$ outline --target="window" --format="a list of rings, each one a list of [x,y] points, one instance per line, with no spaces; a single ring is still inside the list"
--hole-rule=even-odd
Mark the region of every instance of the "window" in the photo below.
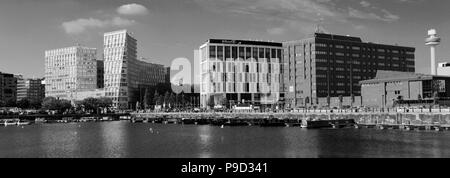
[[[225,59],[227,60],[231,58],[231,50],[230,46],[226,46],[225,49]]]
[[[210,58],[216,58],[216,46],[211,46],[209,47],[210,51]]]

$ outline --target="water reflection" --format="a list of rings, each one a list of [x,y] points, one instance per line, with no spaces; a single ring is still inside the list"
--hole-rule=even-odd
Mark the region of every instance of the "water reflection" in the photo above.
[[[211,126],[147,124],[134,124],[127,122],[107,122],[103,123],[65,124],[56,124],[34,125],[23,127],[0,127],[0,157],[102,157],[115,158],[119,157],[170,158],[281,158],[326,157],[450,157],[450,132],[424,132],[391,130],[359,129],[323,130],[306,130],[298,128],[224,127],[223,129]]]
[[[211,152],[210,151],[211,140],[213,135],[211,126],[199,126],[198,128],[197,126],[197,131],[199,139],[198,138],[198,143],[200,147],[200,158],[211,158],[212,156]]]
[[[285,141],[284,156],[282,157],[291,158],[310,158],[317,157],[317,142],[316,138],[318,132],[312,130],[308,131],[306,129],[292,128],[284,128],[282,129],[281,130],[283,135],[284,143]]]
[[[79,146],[79,139],[78,130],[73,128],[74,124],[65,124],[67,125],[59,124],[51,124],[47,125],[39,125],[45,129],[42,129],[40,140],[41,144],[40,146],[44,153],[43,157],[51,157],[49,158],[58,157],[80,157],[76,153],[77,149]]]
[[[123,150],[128,150],[127,146],[126,137],[127,139],[126,130],[126,125],[123,124],[119,122],[112,122],[114,123],[106,124],[102,124],[100,127],[102,135],[101,134],[102,142],[102,157],[108,157],[112,158],[127,157],[127,152]]]

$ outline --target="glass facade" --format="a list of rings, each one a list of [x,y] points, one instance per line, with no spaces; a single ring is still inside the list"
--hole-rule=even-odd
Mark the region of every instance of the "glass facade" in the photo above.
[[[137,59],[137,40],[133,37],[125,30],[120,31],[105,33],[104,38],[104,83],[106,96],[112,98],[114,107],[118,109],[125,109],[134,108],[138,103],[142,103],[143,98],[142,98],[144,91],[159,84],[163,84],[167,83],[167,75],[170,75],[168,70],[162,65],[149,63],[145,61]]]
[[[220,105],[223,98],[236,104],[240,103],[263,104],[273,104],[279,101],[281,84],[281,68],[282,44],[266,44],[262,42],[253,45],[251,41],[237,43],[224,43],[215,40],[211,40],[200,47],[201,59],[201,101],[203,108],[213,101],[215,105]],[[203,53],[208,51],[208,55]]]
[[[72,100],[74,93],[80,91],[93,90],[97,88],[97,49],[78,46],[73,47],[51,50],[45,52],[45,77],[46,81],[45,88],[45,95],[62,99]]]

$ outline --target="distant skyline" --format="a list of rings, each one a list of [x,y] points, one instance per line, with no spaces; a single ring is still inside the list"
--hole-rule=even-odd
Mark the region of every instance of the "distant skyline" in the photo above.
[[[44,50],[74,46],[78,43],[82,45],[98,49],[98,57],[101,58],[103,51],[103,32],[127,29],[132,32],[138,41],[138,56],[150,59],[150,62],[159,63],[169,66],[172,60],[179,57],[184,57],[193,60],[195,50],[209,38],[238,39],[255,39],[281,42],[301,39],[312,33],[318,24],[328,33],[361,37],[362,41],[416,47],[416,72],[430,74],[430,51],[424,42],[429,28],[435,28],[443,41],[437,49],[437,62],[450,61],[450,13],[447,9],[450,5],[450,1],[442,0],[392,0],[388,1],[372,0],[138,0],[132,1],[119,0],[1,0],[0,6],[0,72],[22,74],[26,77],[44,77]]]

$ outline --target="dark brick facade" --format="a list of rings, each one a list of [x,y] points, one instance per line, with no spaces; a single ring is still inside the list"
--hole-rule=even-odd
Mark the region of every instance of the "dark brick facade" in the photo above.
[[[362,42],[360,38],[354,37],[314,33],[313,37],[302,40],[283,43],[284,49],[284,86],[286,102],[286,107],[292,108],[306,106],[327,106],[331,104],[327,98],[335,98],[340,96],[350,98],[350,105],[360,105],[355,97],[361,96],[361,90],[360,81],[374,78],[378,70],[386,70],[406,72],[415,72],[415,48]]]

